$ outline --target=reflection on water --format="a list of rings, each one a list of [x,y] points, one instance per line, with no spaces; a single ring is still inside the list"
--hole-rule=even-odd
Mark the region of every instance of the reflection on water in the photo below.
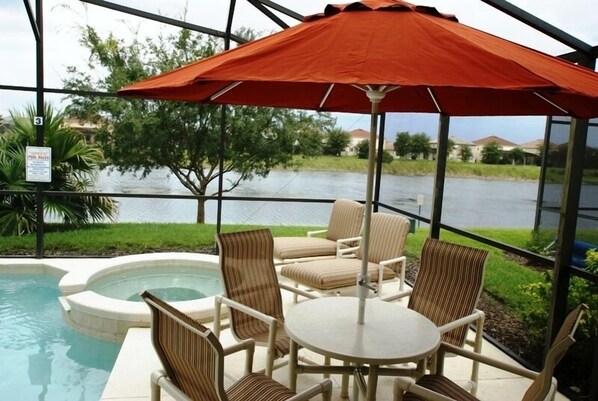
[[[533,227],[538,187],[537,182],[503,181],[463,178],[446,178],[442,219],[444,223],[460,227]],[[243,183],[229,194],[234,196],[296,198],[321,198],[330,199],[345,198],[361,200],[365,199],[366,175],[359,173],[325,172],[305,171],[301,172],[283,171],[274,171],[266,178]],[[324,204],[270,202],[225,201],[223,205],[223,224],[303,225],[326,225],[332,205]],[[181,200],[126,198],[118,198],[120,205],[118,222],[158,222],[191,223],[196,220],[196,202],[192,200]],[[420,212],[416,201],[419,194],[424,196],[424,203],[421,209],[421,216],[429,218],[434,178],[426,176],[407,177],[382,175],[380,201],[416,214]],[[140,180],[137,175],[103,171],[97,186],[98,191],[109,192],[171,194],[190,194],[167,170],[158,170],[151,173],[146,179]],[[206,223],[216,223],[217,203],[210,200],[206,206]],[[215,192],[217,188],[216,184],[210,186],[209,194]]]

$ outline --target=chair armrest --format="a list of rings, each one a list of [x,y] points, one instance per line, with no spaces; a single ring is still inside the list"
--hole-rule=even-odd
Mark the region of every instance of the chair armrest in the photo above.
[[[173,383],[167,375],[165,371],[160,369],[161,370],[156,370],[151,373],[151,393],[152,391],[151,399],[159,399],[160,395],[160,388],[164,389],[164,391],[170,395],[174,399],[178,401],[194,401],[184,393],[176,386]]]
[[[322,229],[324,230],[320,230],[308,231],[307,234],[308,237],[311,237],[318,234],[323,234],[327,232],[329,230],[325,229]]]
[[[255,347],[255,341],[252,339],[245,339],[223,349],[223,355],[226,356],[230,355],[239,351],[246,350],[245,375],[252,373],[253,369],[253,362]]]
[[[293,293],[312,299],[321,298],[322,296],[317,294],[313,292],[308,292],[284,283],[279,283],[279,287]]]
[[[443,352],[447,352],[482,363],[486,365],[528,378],[533,380],[540,374],[532,370],[517,366],[511,363],[504,362],[493,358],[446,343],[442,343],[439,351]]]
[[[308,400],[319,394],[324,393],[331,394],[332,390],[332,381],[329,379],[325,379],[320,382],[314,385],[313,385],[306,389],[287,399],[287,401],[301,401]]]
[[[401,256],[392,259],[381,261],[380,260],[379,264],[385,266],[401,262],[404,264],[406,263],[406,256]]]
[[[336,240],[336,257],[355,257],[354,253],[359,249],[359,245],[350,247],[342,248],[343,245],[347,245],[356,242],[360,242],[362,238],[360,235],[356,237],[344,238]]]
[[[404,287],[406,264],[406,256],[402,256],[378,262],[380,266],[379,271],[379,279],[378,288],[381,293],[383,280],[383,276],[382,272],[384,267],[397,263],[401,264],[399,271],[399,290],[402,294],[404,291]]]
[[[439,327],[438,328],[441,334],[443,334],[449,331],[462,326],[468,324],[472,323],[479,319],[484,317],[483,312],[476,310],[471,314],[463,317],[454,321],[448,323]]]
[[[216,302],[238,310],[264,322],[269,325],[275,322],[279,321],[273,317],[258,311],[245,305],[232,300],[225,297],[221,295],[217,295],[215,298]]]
[[[418,385],[412,380],[402,377],[396,377],[393,382],[393,391],[395,400],[402,399],[397,395],[402,392],[409,392],[419,396],[427,400],[432,401],[456,401],[451,398],[435,392],[431,390]]]

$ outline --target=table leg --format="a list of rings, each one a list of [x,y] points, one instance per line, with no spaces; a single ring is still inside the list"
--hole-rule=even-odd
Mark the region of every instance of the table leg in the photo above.
[[[368,377],[367,390],[366,401],[376,401],[376,394],[378,378],[379,365],[370,365],[369,370]]]
[[[289,387],[292,391],[296,391],[297,375],[297,364],[298,356],[297,358],[298,349],[297,344],[292,340],[290,341],[289,360]]]
[[[348,373],[344,373],[343,375],[342,373],[340,398],[343,399],[347,399],[349,398],[348,391],[349,379],[349,375]],[[350,366],[350,362],[344,361],[343,362],[343,366]]]

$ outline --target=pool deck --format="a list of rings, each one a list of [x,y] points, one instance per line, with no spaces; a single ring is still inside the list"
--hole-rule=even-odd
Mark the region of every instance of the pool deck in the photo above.
[[[131,328],[128,332],[100,401],[150,401],[149,377],[153,370],[160,368],[160,363],[152,347],[149,328]],[[480,365],[478,396],[481,400],[492,401],[517,400],[521,398],[531,381],[487,366]],[[59,277],[78,266],[105,262],[105,259],[0,259],[0,272],[16,272],[44,273]],[[445,366],[445,375],[458,382],[467,382],[471,364],[462,358],[453,357],[447,359]],[[244,364],[244,354],[240,353],[225,358],[225,371],[228,377],[227,382],[231,383],[232,378],[242,376]],[[380,401],[392,400],[392,377],[380,377],[376,398]],[[487,341],[483,343],[482,354],[516,364],[511,358]],[[321,375],[305,375],[298,376],[297,388],[300,390],[321,379]],[[265,365],[265,351],[263,347],[256,347],[254,366],[258,369]],[[274,371],[274,378],[284,384],[288,384],[288,369],[284,367]],[[339,400],[340,376],[332,374],[333,388],[333,400]],[[224,330],[221,335],[221,341],[225,346],[235,343],[229,330]],[[293,307],[292,295],[283,290],[283,299],[285,310]],[[318,355],[302,349],[299,353],[317,362],[324,359]],[[564,395],[557,394],[556,401],[569,400]],[[173,399],[163,392],[163,400]],[[408,300],[404,299],[399,302],[405,306]],[[394,285],[385,286],[387,292]]]

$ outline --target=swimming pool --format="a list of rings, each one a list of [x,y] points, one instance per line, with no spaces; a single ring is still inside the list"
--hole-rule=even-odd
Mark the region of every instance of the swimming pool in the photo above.
[[[96,339],[83,335],[68,327],[61,315],[61,309],[58,299],[60,295],[57,278],[41,274],[0,274],[0,396],[1,400],[80,401],[98,401],[101,396],[122,344]]]

